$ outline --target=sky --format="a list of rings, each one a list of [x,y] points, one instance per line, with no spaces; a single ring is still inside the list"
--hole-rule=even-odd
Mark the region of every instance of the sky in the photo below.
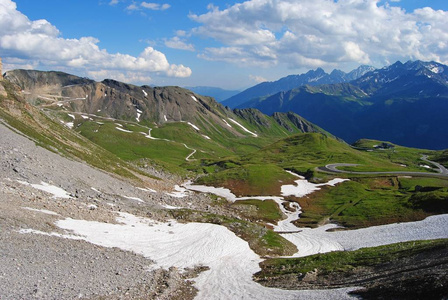
[[[413,60],[436,61],[448,65],[448,0],[442,0],[214,0],[165,0],[161,1],[153,0],[0,0],[0,56],[3,61],[3,71],[14,69],[56,70],[94,79],[99,81],[108,78],[139,85],[211,86],[235,90],[242,90],[264,81],[273,81],[290,74],[300,74],[319,67],[328,72],[339,69],[347,72],[363,64],[379,68],[395,62]]]

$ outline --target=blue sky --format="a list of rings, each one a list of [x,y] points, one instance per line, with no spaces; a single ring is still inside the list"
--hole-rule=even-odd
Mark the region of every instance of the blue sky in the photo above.
[[[127,0],[0,0],[0,55],[3,59],[4,69],[25,68],[45,70],[58,70],[99,80],[110,78],[136,84],[195,86],[214,86],[229,89],[243,89],[265,80],[276,80],[286,75],[302,73],[320,66],[328,72],[336,68],[349,71],[362,64],[382,67],[397,60],[406,61],[410,59],[433,60],[448,64],[448,0],[297,0],[199,1],[177,0],[153,1]]]

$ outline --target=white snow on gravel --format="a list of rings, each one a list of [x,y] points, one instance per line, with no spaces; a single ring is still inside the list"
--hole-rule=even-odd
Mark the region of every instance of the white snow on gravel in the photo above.
[[[71,129],[74,127],[74,123],[72,122],[63,123],[66,124],[64,125]]]
[[[167,121],[168,121],[167,118],[166,114],[165,116],[164,114],[164,120]]]
[[[178,185],[175,185],[174,188],[175,192],[168,193],[164,193],[166,194],[173,197],[177,198],[181,198],[186,197],[190,194],[188,190],[185,188]]]
[[[82,115],[80,116],[84,119],[89,119],[89,116]]]
[[[139,190],[153,193],[157,193],[157,191],[153,189],[149,188],[143,188],[137,187],[138,190],[139,188]]]
[[[127,199],[132,200],[143,203],[144,201],[141,199],[137,197],[123,196],[121,196]]]
[[[74,120],[75,120],[75,116],[72,114],[68,114],[68,116],[72,118]]]
[[[245,131],[249,133],[255,137],[257,137],[259,136],[255,133],[250,131],[242,125],[235,120],[231,118],[229,118],[230,121],[237,125]]]
[[[146,91],[142,89],[143,94],[144,92],[145,97],[149,96],[148,95]]]
[[[191,98],[196,102],[198,102],[197,98],[195,96],[191,95]]]
[[[54,215],[56,216],[60,214],[57,213],[49,210],[43,209],[37,209],[29,207],[22,207],[22,209],[25,209],[31,211],[38,212],[50,215]]]
[[[201,273],[194,280],[199,291],[196,299],[304,299],[353,299],[346,294],[349,289],[302,291],[290,291],[263,287],[252,280],[252,275],[260,269],[258,264],[262,260],[249,247],[247,243],[223,226],[205,223],[193,223],[181,224],[174,221],[167,223],[157,223],[145,218],[140,218],[129,214],[121,213],[117,220],[123,224],[113,224],[90,221],[69,219],[56,221],[56,225],[63,229],[72,231],[83,239],[94,244],[106,247],[115,247],[140,254],[155,261],[157,267],[168,268],[172,266],[180,268],[189,268],[201,265],[211,268]]]
[[[44,191],[53,195],[52,199],[53,198],[66,198],[64,199],[72,198],[69,193],[66,192],[66,191],[59,187],[51,185],[42,181],[41,184],[31,184],[27,182],[17,180],[17,182],[18,182],[25,185],[31,186],[34,188]]]

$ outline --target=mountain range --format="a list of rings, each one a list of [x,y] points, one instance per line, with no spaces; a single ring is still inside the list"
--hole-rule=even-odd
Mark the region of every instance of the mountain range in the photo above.
[[[202,86],[187,86],[184,88],[192,91],[198,94],[215,98],[216,101],[221,102],[241,92],[240,90],[229,90],[216,87]]]
[[[335,69],[330,74],[326,73],[321,67],[315,70],[311,70],[304,74],[296,75],[290,75],[273,82],[263,82],[245,90],[244,91],[225,100],[222,103],[227,106],[232,107],[237,107],[254,98],[267,96],[275,94],[279,92],[286,91],[305,85],[313,86],[323,84],[328,84],[346,82],[359,78],[366,73],[375,69],[375,67],[363,65],[348,73]]]
[[[370,71],[358,78],[349,82],[316,85],[306,84],[287,91],[283,91],[272,95],[266,95],[251,99],[247,97],[247,101],[235,106],[239,108],[253,107],[258,109],[266,114],[291,111],[296,113],[348,142],[352,143],[361,138],[367,138],[391,141],[405,146],[434,149],[443,149],[448,148],[448,117],[446,113],[448,109],[448,66],[434,62],[410,61],[404,63],[398,62],[383,68]],[[260,94],[264,88],[259,87]],[[251,90],[257,91],[256,86]],[[318,70],[314,72],[323,73]]]

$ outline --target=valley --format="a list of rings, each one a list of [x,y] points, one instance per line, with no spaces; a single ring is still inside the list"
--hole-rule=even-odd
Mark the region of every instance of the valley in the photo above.
[[[446,259],[448,179],[443,151],[412,148],[375,140],[359,140],[351,145],[293,112],[266,114],[252,108],[232,110],[206,97],[178,87],[140,87],[111,80],[98,82],[63,73],[17,70],[8,72],[0,83],[5,91],[0,97],[1,165],[1,235],[9,247],[2,249],[2,264],[6,269],[1,278],[0,295],[10,295],[4,299],[25,298],[139,299],[144,297],[162,299],[222,299],[233,298],[256,299],[354,299],[354,295],[387,297],[393,293],[388,280],[403,272],[410,283],[403,285],[398,298],[408,296],[417,289],[420,295],[443,295],[446,282]],[[421,274],[404,267],[417,257],[424,260],[418,264],[426,278],[421,286],[414,283],[421,281]],[[377,257],[380,252],[384,261],[393,260],[397,262],[389,266],[375,258],[375,264],[363,257]],[[360,273],[363,280],[353,280]]]

